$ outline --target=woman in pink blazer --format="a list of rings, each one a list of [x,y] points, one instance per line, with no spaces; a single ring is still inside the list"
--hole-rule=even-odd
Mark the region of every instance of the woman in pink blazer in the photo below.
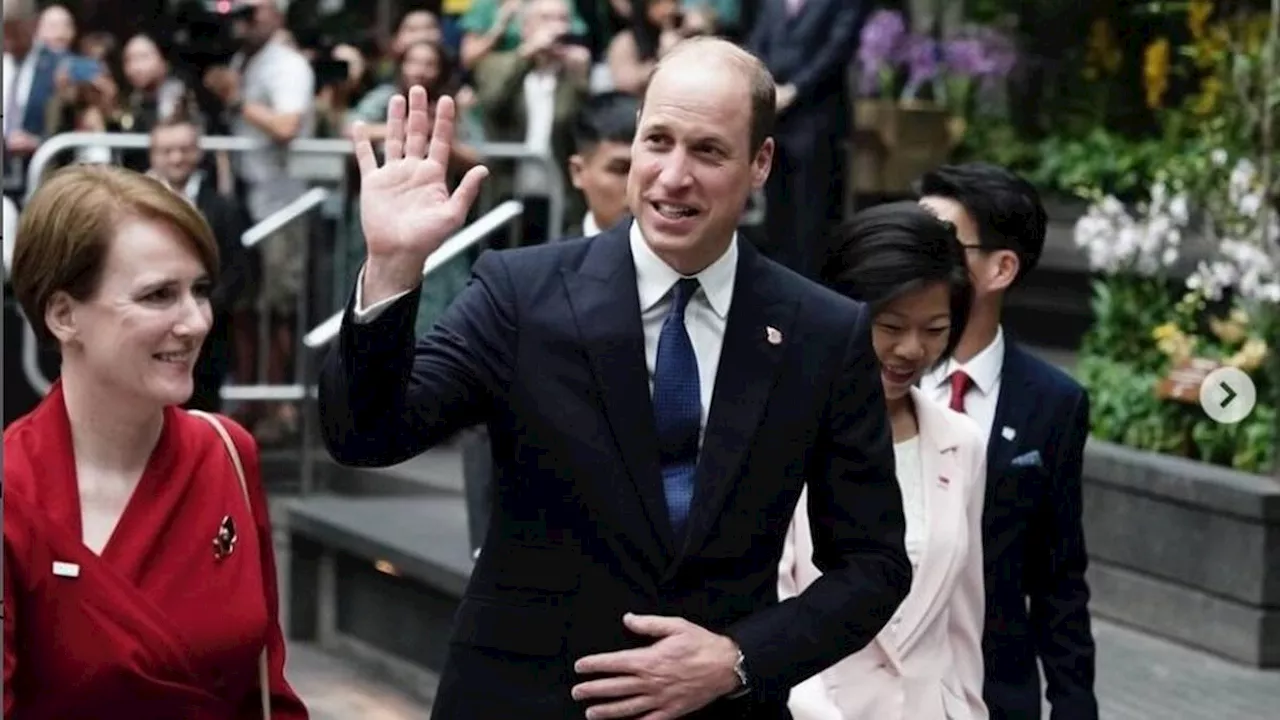
[[[925,371],[951,355],[967,320],[971,289],[962,249],[953,228],[911,201],[873,207],[858,214],[844,230],[823,274],[838,291],[868,304],[873,312],[873,344],[881,365],[906,516],[905,546],[913,567],[912,588],[895,615],[868,646],[791,690],[790,709],[796,720],[983,720],[989,716],[982,699],[983,667],[981,644],[984,610],[981,516],[985,483],[985,449],[977,426],[967,417],[930,401],[913,386]],[[796,596],[821,574],[811,561],[813,549],[806,493],[801,495],[785,544],[779,572],[779,591],[782,599]]]

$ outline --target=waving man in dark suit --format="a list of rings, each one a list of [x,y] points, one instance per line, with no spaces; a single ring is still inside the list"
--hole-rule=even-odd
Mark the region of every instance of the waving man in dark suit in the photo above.
[[[769,73],[752,55],[722,40],[689,40],[662,60],[644,97],[627,189],[633,221],[590,239],[484,254],[476,264],[472,281],[430,333],[415,343],[412,333],[423,262],[462,222],[486,171],[473,169],[451,195],[444,183],[455,106],[442,97],[429,143],[425,92],[418,88],[389,104],[386,162],[379,168],[368,141],[357,141],[368,257],[320,382],[325,442],[339,462],[384,466],[412,457],[464,427],[485,422],[492,438],[497,486],[488,536],[458,611],[454,636],[433,711],[436,718],[785,718],[788,688],[864,646],[885,624],[910,587],[903,513],[866,309],[767,260],[735,235],[749,193],[763,184],[771,168],[775,89]],[[795,599],[776,602],[777,563],[793,507],[806,483],[820,580]]]

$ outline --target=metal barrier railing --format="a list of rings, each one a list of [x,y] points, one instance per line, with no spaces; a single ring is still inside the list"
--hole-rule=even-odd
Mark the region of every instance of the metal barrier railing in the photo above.
[[[337,334],[341,318],[339,314],[330,318],[306,335],[297,352],[297,383],[273,385],[262,382],[254,385],[240,384],[223,387],[223,399],[283,402],[315,398],[315,388],[306,383],[306,350],[321,347]],[[27,166],[24,204],[35,192],[46,167],[60,153],[80,147],[95,146],[116,149],[147,149],[150,145],[149,134],[71,132],[50,137],[36,150]],[[546,168],[550,241],[559,238],[564,221],[565,185],[561,170],[552,156],[516,143],[491,143],[472,146],[482,159],[505,159],[538,162]],[[523,213],[523,202],[507,201],[452,237],[424,265],[424,275],[484,239],[487,235]],[[323,203],[329,192],[322,188],[315,188],[242,234],[241,243],[250,248]],[[24,317],[22,359],[22,369],[28,383],[41,394],[47,393],[52,384],[40,367],[37,341],[29,319]],[[352,154],[353,144],[348,139],[308,139],[295,140],[288,148],[291,154],[345,156]],[[269,149],[271,144],[242,137],[202,136],[199,144],[204,151],[251,152]],[[308,413],[303,412],[301,433],[301,493],[307,494],[312,487],[314,467],[306,420]],[[305,291],[309,272],[304,272],[303,288],[299,293],[298,317],[300,321],[309,315],[310,292]],[[260,342],[258,352],[259,377],[263,377],[266,344]],[[259,341],[264,332],[259,326]]]
[[[46,167],[57,154],[77,147],[100,146],[115,149],[147,149],[150,144],[149,135],[143,134],[70,132],[52,136],[43,142],[33,155],[27,169],[26,199],[33,194]],[[548,220],[549,240],[557,239],[562,232],[566,191],[562,169],[550,154],[533,150],[524,143],[480,143],[472,146],[482,160],[518,160],[538,162],[547,169],[549,215]],[[350,155],[354,146],[350,140],[306,138],[295,141],[288,146],[291,153],[315,155]],[[249,152],[271,148],[270,144],[248,138],[228,136],[203,136],[200,141],[202,149],[209,151]]]
[[[496,207],[446,240],[428,259],[424,264],[423,273],[424,278],[436,269],[482,241],[491,233],[519,216],[523,213],[523,203],[516,200],[509,200]],[[305,336],[303,342],[306,347],[316,349],[324,347],[336,337],[340,329],[344,311],[339,311],[320,323]]]

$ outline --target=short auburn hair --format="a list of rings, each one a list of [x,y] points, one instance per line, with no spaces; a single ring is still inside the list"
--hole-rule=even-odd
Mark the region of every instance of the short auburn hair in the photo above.
[[[87,164],[71,166],[57,171],[41,184],[23,209],[15,242],[11,282],[16,298],[41,343],[56,342],[43,317],[54,294],[64,291],[79,302],[90,299],[99,288],[109,250],[118,230],[127,220],[148,220],[170,225],[197,255],[209,276],[215,280],[219,264],[217,239],[203,216],[188,200],[151,177],[118,166]]]

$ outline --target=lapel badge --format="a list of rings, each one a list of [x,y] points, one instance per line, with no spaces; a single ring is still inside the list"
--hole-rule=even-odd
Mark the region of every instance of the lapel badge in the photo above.
[[[1016,436],[1016,432],[1013,428],[1005,425],[1002,429],[1001,434],[1004,439],[1008,441],[1014,440]]]
[[[76,578],[80,575],[80,566],[75,563],[60,561],[52,561],[52,572],[55,577]]]
[[[221,561],[232,554],[238,539],[234,519],[228,514],[222,519],[213,542],[214,553],[215,559]]]
[[[781,331],[774,327],[768,326],[765,333],[767,342],[772,345],[780,345],[783,338]]]

